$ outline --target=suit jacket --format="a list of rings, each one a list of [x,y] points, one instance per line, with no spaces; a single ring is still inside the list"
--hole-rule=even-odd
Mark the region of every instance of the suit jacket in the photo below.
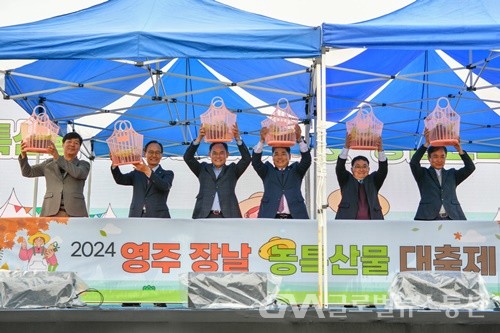
[[[310,150],[302,153],[300,162],[295,162],[289,165],[285,170],[281,171],[276,168],[270,162],[262,163],[262,153],[253,153],[252,158],[252,166],[263,181],[264,188],[264,192],[259,209],[258,218],[275,218],[277,213],[281,197],[284,193],[286,199],[293,219],[309,219],[306,205],[301,190],[302,181],[312,162]]]
[[[224,165],[218,177],[215,174],[212,163],[200,162],[195,158],[195,154],[199,146],[191,143],[184,155],[184,159],[188,166],[198,179],[200,184],[199,191],[196,197],[196,201],[192,216],[192,218],[206,218],[210,213],[216,192],[218,193],[219,201],[222,213],[225,218],[241,218],[242,216],[239,206],[239,203],[235,193],[235,188],[238,180],[247,168],[251,162],[251,157],[247,146],[243,143],[237,146],[242,158],[236,163],[231,163],[228,165]]]
[[[153,172],[149,178],[142,172],[135,170],[123,175],[119,167],[111,168],[112,175],[116,183],[122,185],[133,186],[133,193],[132,200],[129,211],[129,217],[146,217],[171,218],[167,204],[167,199],[173,182],[174,174],[171,170],[165,170],[159,165],[157,169]],[[142,215],[143,208],[145,208],[145,215]]]
[[[80,160],[76,157],[71,161],[67,161],[62,155],[57,159],[50,158],[41,163],[32,166],[28,163],[28,159],[19,156],[19,161],[23,177],[39,177],[44,176],[46,181],[46,193],[45,193],[40,216],[52,216],[57,214],[61,207],[61,198],[64,203],[64,208],[69,216],[80,217],[87,217],[88,214],[83,193],[85,182],[89,173],[90,167],[89,162]],[[64,174],[60,171],[64,169]]]
[[[416,152],[411,159],[410,164],[411,171],[417,183],[421,197],[417,211],[414,220],[434,220],[438,215],[442,204],[447,213],[452,220],[467,220],[458,200],[456,192],[456,187],[468,177],[472,174],[475,169],[474,163],[466,152],[460,156],[464,163],[464,167],[458,170],[454,169],[444,170],[441,171],[442,185],[440,185],[435,169],[431,167],[427,168],[421,167],[420,161],[427,149],[423,144]]]
[[[358,194],[359,182],[345,167],[347,159],[337,158],[336,173],[342,196],[342,198],[336,213],[336,219],[356,219],[358,211]],[[380,203],[378,196],[378,193],[384,182],[388,172],[388,160],[384,161],[379,161],[379,166],[378,170],[371,173],[366,177],[364,178],[363,182],[367,198],[370,216],[371,220],[383,220],[384,218]]]

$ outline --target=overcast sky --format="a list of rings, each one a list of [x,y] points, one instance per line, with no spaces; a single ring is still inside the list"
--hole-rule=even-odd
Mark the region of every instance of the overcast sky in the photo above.
[[[382,15],[402,7],[415,0],[218,0],[222,3],[245,10],[285,20],[308,25],[319,25],[323,22],[346,23],[364,20]],[[100,0],[1,0],[0,22],[1,26],[23,23],[72,12],[104,2]],[[137,0],[138,5],[142,2]]]

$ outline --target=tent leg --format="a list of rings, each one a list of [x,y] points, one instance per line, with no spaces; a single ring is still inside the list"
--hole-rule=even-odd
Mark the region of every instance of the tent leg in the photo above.
[[[86,205],[87,211],[90,217],[90,204],[91,198],[92,178],[93,162],[95,157],[94,150],[94,142],[95,141],[91,140],[90,145],[91,145],[90,156],[89,155],[90,167],[89,174],[87,180],[87,192]]]
[[[324,64],[323,54],[322,57],[316,59],[320,66],[316,66],[317,108],[316,137],[316,156],[315,160],[316,180],[316,204],[318,238],[318,297],[321,307],[328,307],[328,281],[326,253],[327,253],[327,225],[326,210],[328,206],[326,203],[326,182],[327,178],[326,167],[326,110],[325,112],[326,100],[324,90],[326,86],[325,78],[326,70]]]

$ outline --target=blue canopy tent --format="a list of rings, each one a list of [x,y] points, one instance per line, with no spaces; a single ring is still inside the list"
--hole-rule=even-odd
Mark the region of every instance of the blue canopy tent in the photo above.
[[[0,87],[0,91],[5,99],[15,100],[30,115],[35,105],[44,104],[51,119],[59,123],[63,131],[74,129],[84,136],[83,153],[90,158],[108,156],[108,148],[104,140],[111,135],[114,122],[119,119],[130,120],[135,130],[144,135],[146,141],[153,139],[160,141],[165,147],[164,156],[182,155],[188,143],[197,135],[200,115],[208,109],[213,98],[218,96],[223,99],[227,108],[236,113],[243,139],[251,146],[257,141],[261,122],[274,109],[279,99],[287,98],[292,109],[306,125],[314,115],[317,67],[314,58],[321,56],[321,31],[319,27],[310,27],[274,19],[236,9],[212,0],[110,0],[101,4],[76,12],[36,22],[0,28],[0,59],[32,59],[37,61],[19,68],[0,72],[5,77],[5,88]],[[310,63],[306,67],[285,59],[300,58]],[[198,152],[202,156],[207,154],[207,145],[202,145]],[[89,178],[87,204],[90,204],[91,182]],[[231,155],[239,155],[238,150],[230,144]],[[306,187],[306,197],[312,198],[308,183]]]
[[[6,77],[6,89],[10,97],[14,99],[29,112],[39,103],[43,103],[53,119],[61,123],[68,122],[93,143],[93,151],[96,156],[107,156],[108,150],[105,140],[111,135],[116,120],[129,120],[136,131],[144,135],[146,140],[159,140],[165,147],[165,156],[183,155],[186,145],[197,133],[200,115],[208,109],[214,96],[221,97],[229,110],[236,112],[241,132],[256,136],[250,140],[250,144],[256,142],[260,124],[268,112],[272,112],[279,98],[286,98],[299,118],[305,121],[311,117],[307,104],[313,93],[309,93],[311,74],[308,68],[280,59],[250,59],[234,60],[177,58],[167,61],[160,61],[144,67],[133,66],[106,60],[41,60],[17,69]],[[37,73],[45,79],[34,78],[28,73]],[[205,154],[207,146],[203,145],[199,153]],[[80,83],[83,89],[73,87]]]
[[[500,53],[494,50],[500,48],[500,11],[496,2],[489,0],[468,1],[432,0],[420,0],[390,14],[368,21],[351,24],[323,24],[324,46],[331,49],[340,48],[363,48],[360,54],[342,63],[326,68],[326,120],[338,123],[327,130],[327,142],[330,147],[342,147],[345,139],[345,122],[351,119],[361,102],[371,103],[376,116],[384,123],[383,139],[385,148],[397,150],[417,148],[421,143],[425,117],[432,112],[440,96],[448,98],[452,107],[461,117],[461,138],[464,149],[479,152],[500,152],[500,95],[499,88]]]
[[[4,71],[6,86],[2,92],[5,98],[13,99],[29,113],[40,103],[45,105],[51,118],[62,123],[67,122],[80,132],[87,133],[85,139],[92,142],[93,150],[98,156],[108,154],[104,141],[111,133],[116,119],[129,119],[137,131],[144,134],[146,140],[155,138],[165,144],[167,156],[182,154],[185,149],[184,145],[196,135],[200,114],[207,110],[213,97],[220,96],[229,109],[237,113],[241,131],[258,134],[260,123],[282,97],[287,98],[296,114],[306,122],[311,118],[310,103],[314,90],[311,68],[289,62],[283,58],[313,58],[320,55],[320,29],[277,20],[243,11],[209,0],[145,0],[140,2],[129,0],[112,0],[74,13],[32,23],[0,28],[0,59],[42,59],[14,70]]]

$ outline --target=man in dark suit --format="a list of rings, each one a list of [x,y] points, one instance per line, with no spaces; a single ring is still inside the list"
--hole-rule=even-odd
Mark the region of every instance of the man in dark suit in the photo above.
[[[454,147],[464,163],[464,167],[457,170],[453,169],[445,170],[444,167],[446,161],[447,151],[446,147],[436,147],[430,146],[429,131],[425,129],[424,134],[426,141],[415,153],[412,157],[410,163],[410,167],[413,175],[417,183],[421,197],[417,211],[414,220],[467,220],[458,200],[455,188],[475,171],[475,166],[469,155],[461,148],[460,139]],[[427,150],[430,165],[429,169],[420,166],[420,161]]]
[[[77,217],[87,217],[88,214],[83,193],[85,182],[89,173],[90,165],[87,161],[82,161],[77,158],[83,139],[77,132],[70,132],[65,135],[62,140],[63,144],[63,156],[60,156],[54,144],[52,142],[47,151],[52,157],[39,164],[30,166],[27,156],[27,148],[26,143],[21,142],[21,152],[19,157],[19,161],[23,177],[39,177],[44,176],[46,181],[46,191],[43,202],[40,216]]]
[[[345,146],[337,160],[336,173],[342,196],[339,206],[337,210],[336,219],[379,220],[385,219],[384,218],[380,202],[378,197],[378,193],[384,182],[388,172],[388,162],[382,147],[382,141],[380,137],[377,141],[377,147],[379,163],[378,170],[370,173],[369,160],[365,157],[360,155],[353,158],[351,162],[351,173],[347,171],[345,167],[350,147],[351,137],[347,134]]]
[[[213,143],[209,147],[209,156],[213,163],[199,162],[195,156],[197,150],[203,137],[205,136],[205,129],[201,126],[198,137],[190,144],[184,155],[184,160],[188,166],[198,179],[200,186],[192,216],[193,219],[206,218],[241,218],[242,216],[239,206],[238,200],[235,193],[235,188],[238,180],[250,164],[251,158],[248,148],[241,139],[237,125],[235,124],[232,129],[241,157],[237,163],[226,164],[227,157],[229,156],[228,147],[225,142]]]
[[[302,181],[312,162],[310,150],[301,136],[301,128],[297,124],[295,128],[296,141],[299,145],[301,156],[300,162],[295,162],[290,165],[290,147],[272,147],[273,165],[270,162],[262,163],[262,154],[265,138],[269,130],[266,126],[260,130],[260,140],[254,148],[252,158],[252,166],[263,181],[264,188],[264,192],[259,209],[258,218],[300,219],[308,219],[309,217],[303,196],[301,191]]]
[[[171,218],[167,204],[167,200],[174,178],[174,173],[170,170],[164,170],[160,164],[163,152],[163,146],[158,142],[153,140],[147,143],[144,148],[144,154],[146,158],[146,163],[142,163],[134,164],[134,170],[123,175],[118,166],[112,165],[111,170],[114,179],[117,184],[124,185],[133,186],[133,193],[132,200],[129,211],[129,217]]]
[[[171,218],[167,204],[168,195],[173,183],[174,175],[173,171],[163,169],[160,164],[163,153],[163,146],[158,141],[152,140],[147,143],[144,148],[144,154],[146,158],[146,163],[142,163],[134,164],[134,170],[123,175],[118,166],[111,165],[111,171],[116,184],[133,186],[133,193],[132,200],[129,211],[129,217],[156,218]],[[138,307],[141,303],[121,303],[125,307]],[[158,307],[165,307],[166,303],[153,303]]]

